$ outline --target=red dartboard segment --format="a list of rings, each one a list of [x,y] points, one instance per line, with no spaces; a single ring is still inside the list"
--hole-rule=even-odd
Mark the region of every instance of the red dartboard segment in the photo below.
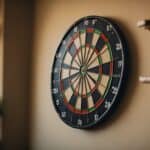
[[[95,108],[101,107],[99,106],[103,103],[104,99],[100,98],[102,99],[99,99],[97,103],[95,104]]]
[[[94,28],[87,28],[87,32],[92,33],[94,32]]]
[[[101,34],[102,39],[106,42],[108,42],[108,40],[104,34]]]

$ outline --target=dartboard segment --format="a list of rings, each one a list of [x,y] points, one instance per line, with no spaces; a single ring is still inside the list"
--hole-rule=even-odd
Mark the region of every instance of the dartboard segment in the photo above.
[[[75,108],[79,110],[81,110],[81,98],[82,97],[78,96]]]
[[[103,63],[107,63],[111,61],[111,56],[108,49],[105,49],[101,54],[102,63],[105,64]]]
[[[102,66],[99,65],[88,69],[87,71],[90,72],[99,74],[100,72],[100,67]]]
[[[107,88],[109,80],[110,80],[110,77],[105,75],[102,75],[101,77],[101,81],[99,85],[98,84],[98,89],[101,94],[101,95],[105,95],[104,94]]]
[[[88,110],[94,107],[94,101],[91,95],[88,97]]]
[[[118,101],[119,97],[118,96],[122,86],[122,80],[124,79],[125,55],[125,50],[123,38],[117,30],[118,28],[108,19],[101,17],[93,16],[83,18],[75,23],[73,25],[68,31],[63,38],[57,50],[56,55],[54,61],[52,73],[52,95],[55,108],[60,117],[64,122],[72,127],[79,128],[87,128],[92,127],[102,121],[113,108],[112,106]]]

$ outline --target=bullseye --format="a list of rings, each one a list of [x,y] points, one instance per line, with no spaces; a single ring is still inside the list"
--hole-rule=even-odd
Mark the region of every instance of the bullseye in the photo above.
[[[88,66],[84,65],[80,67],[80,74],[83,76],[85,76],[87,72],[87,67]]]

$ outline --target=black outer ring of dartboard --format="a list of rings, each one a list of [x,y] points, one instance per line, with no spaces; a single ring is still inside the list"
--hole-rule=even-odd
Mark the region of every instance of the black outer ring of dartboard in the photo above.
[[[89,129],[97,127],[101,123],[107,121],[112,115],[115,111],[117,107],[120,103],[125,92],[123,92],[127,85],[127,81],[130,73],[130,61],[129,48],[127,42],[123,33],[118,25],[119,24],[114,23],[113,19],[106,17],[97,16],[93,15],[94,16],[89,16],[83,17],[76,21],[69,27],[67,31],[64,35],[60,42],[59,46],[57,47],[53,61],[51,75],[50,87],[52,100],[53,102],[53,106],[54,106],[57,113],[60,119],[66,124],[73,128],[82,129]],[[76,24],[78,24],[82,21],[86,19],[93,19],[91,18],[96,19],[101,19],[105,20],[105,21],[110,23],[113,27],[121,42],[123,48],[122,49],[124,56],[124,68],[122,74],[122,78],[121,78],[119,90],[116,96],[114,101],[111,106],[107,111],[104,116],[99,119],[98,122],[81,127],[74,125],[73,125],[67,121],[65,121],[61,118],[59,110],[58,110],[55,102],[54,101],[54,97],[52,93],[52,87],[53,71],[56,59],[56,55],[60,49],[62,42],[70,32]],[[127,59],[128,57],[128,61]]]

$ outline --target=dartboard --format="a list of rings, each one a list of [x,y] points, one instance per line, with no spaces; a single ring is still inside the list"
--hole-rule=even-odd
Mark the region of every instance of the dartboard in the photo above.
[[[113,107],[113,105],[120,99],[119,94],[121,91],[122,82],[124,77],[125,63],[125,42],[117,26],[110,20],[106,18],[95,16],[91,16],[82,18],[73,24],[69,29],[63,38],[58,47],[56,53],[52,69],[52,87],[51,85],[53,102],[56,110],[61,119],[67,124],[75,128],[87,128],[92,127],[96,125],[102,121],[109,113]]]

